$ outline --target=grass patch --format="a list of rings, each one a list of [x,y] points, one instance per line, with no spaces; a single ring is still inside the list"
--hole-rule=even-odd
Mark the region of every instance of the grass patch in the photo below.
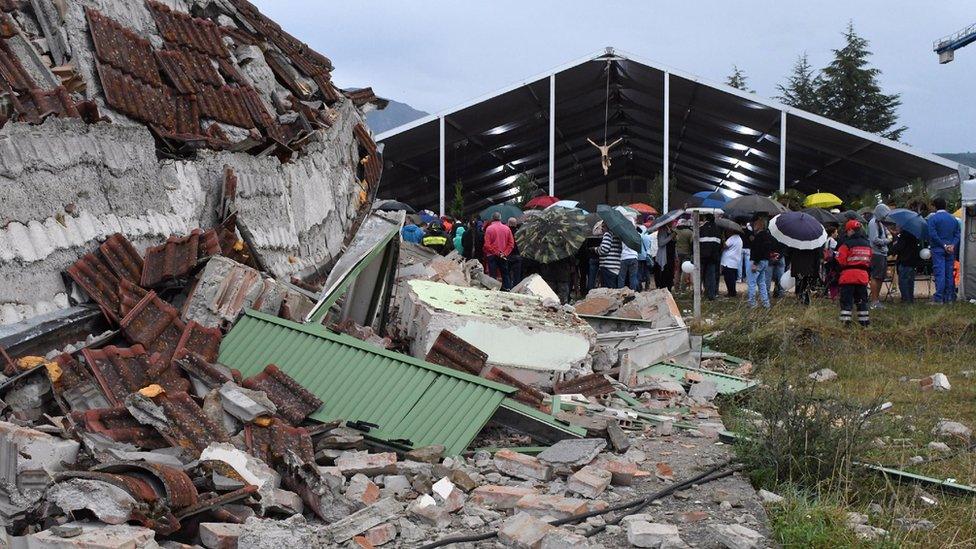
[[[777,542],[785,548],[802,548],[821,549],[846,548],[883,549],[899,547],[899,543],[896,538],[890,537],[882,540],[868,541],[859,539],[847,525],[847,507],[843,502],[839,502],[809,497],[803,492],[792,490],[782,494],[786,499],[782,504],[768,509],[772,528]]]

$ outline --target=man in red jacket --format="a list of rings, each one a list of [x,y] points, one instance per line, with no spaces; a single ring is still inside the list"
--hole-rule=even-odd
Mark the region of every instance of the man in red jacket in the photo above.
[[[837,261],[841,270],[839,279],[840,291],[840,320],[849,325],[852,320],[852,311],[855,305],[858,312],[858,322],[863,326],[870,325],[867,287],[869,283],[869,272],[871,267],[872,253],[871,246],[858,221],[850,220],[845,223],[845,230],[847,237],[837,251]]]
[[[492,221],[485,231],[484,240],[484,253],[487,259],[490,276],[497,277],[497,272],[501,271],[502,289],[507,290],[511,289],[511,279],[508,261],[508,257],[512,252],[515,246],[514,236],[510,228],[500,221],[501,217],[499,212],[494,212]]]

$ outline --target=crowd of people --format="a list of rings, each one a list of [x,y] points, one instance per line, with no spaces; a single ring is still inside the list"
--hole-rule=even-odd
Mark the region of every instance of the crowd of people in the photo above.
[[[807,305],[814,294],[839,301],[842,321],[856,321],[867,326],[870,321],[870,309],[883,307],[881,292],[886,279],[895,283],[903,303],[914,303],[916,279],[921,269],[930,270],[935,288],[931,303],[948,303],[956,300],[955,264],[961,233],[957,219],[946,211],[945,201],[938,198],[934,202],[937,211],[927,217],[930,249],[914,235],[887,219],[890,209],[882,203],[862,217],[857,216],[824,225],[828,236],[824,246],[814,249],[794,249],[778,241],[769,230],[770,215],[759,213],[742,225],[721,224],[714,215],[702,215],[698,233],[702,289],[705,300],[718,299],[720,283],[724,282],[726,297],[737,298],[737,284],[746,283],[746,300],[749,306],[770,308],[772,299],[782,298],[792,285],[797,299]],[[632,249],[601,221],[596,223],[577,255],[544,265],[520,256],[515,236],[520,220],[513,218],[503,220],[497,212],[489,222],[475,217],[465,221],[444,218],[420,225],[408,221],[401,231],[404,239],[433,249],[444,256],[454,250],[466,259],[475,259],[508,290],[530,274],[539,273],[565,303],[598,287],[627,288],[637,291],[660,288],[681,292],[691,287],[691,274],[682,266],[692,261],[694,240],[691,220],[686,216],[661,225],[650,215],[629,216],[640,236],[640,249]],[[891,256],[895,274],[889,278]]]

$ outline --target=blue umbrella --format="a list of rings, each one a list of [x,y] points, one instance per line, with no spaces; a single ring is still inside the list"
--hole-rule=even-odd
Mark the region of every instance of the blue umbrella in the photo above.
[[[769,225],[770,234],[778,241],[784,245],[793,249],[810,250],[822,247],[827,242],[827,235],[822,224],[810,215],[802,212],[786,212],[773,217]]]
[[[908,232],[920,240],[929,240],[927,221],[914,211],[902,208],[897,208],[890,211],[885,220],[893,223],[903,230]]]
[[[729,199],[723,194],[719,192],[701,191],[692,195],[688,202],[689,206],[705,208],[722,208]]]
[[[426,210],[419,213],[419,215],[422,222],[426,223],[430,223],[434,221],[439,221],[439,217],[438,217],[432,213],[428,213]]]

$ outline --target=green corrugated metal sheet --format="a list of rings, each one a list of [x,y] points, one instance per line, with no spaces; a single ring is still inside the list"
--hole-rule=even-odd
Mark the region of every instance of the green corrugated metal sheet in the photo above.
[[[737,393],[757,385],[757,381],[719,372],[699,369],[668,363],[658,363],[638,371],[643,375],[653,375],[669,377],[680,383],[684,383],[685,373],[690,372],[701,374],[703,378],[715,382],[719,394],[727,395]]]
[[[516,390],[506,386],[372,346],[349,336],[333,334],[314,324],[299,324],[254,311],[247,311],[222,341],[219,362],[239,370],[245,377],[257,374],[272,362],[325,403],[311,418],[323,421],[341,419],[366,421],[380,426],[369,434],[383,440],[409,439],[414,447],[442,443],[450,455],[462,452],[490,418],[506,396]]]

